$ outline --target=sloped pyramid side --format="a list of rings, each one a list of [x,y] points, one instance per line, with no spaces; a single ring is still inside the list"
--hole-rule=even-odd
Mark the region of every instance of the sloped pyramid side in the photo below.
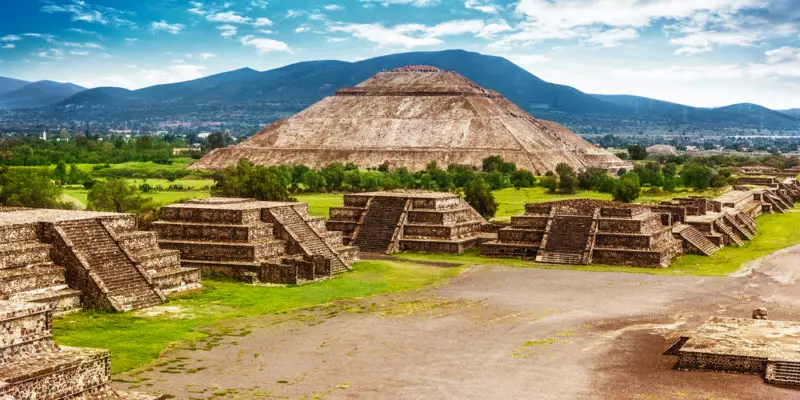
[[[242,143],[212,152],[190,168],[197,169],[217,169],[231,165],[244,158],[261,165],[290,164],[304,164],[314,168],[321,168],[333,162],[352,162],[364,168],[388,162],[392,166],[404,166],[413,171],[422,169],[433,160],[444,166],[452,163],[479,166],[484,158],[490,155],[499,155],[523,168],[542,173],[553,170],[558,163],[566,163],[578,169],[595,164],[583,156],[588,150],[600,150],[568,130],[555,130],[532,117],[497,93],[486,89],[453,72],[393,72],[381,72],[355,87],[343,89],[290,118],[276,122]]]

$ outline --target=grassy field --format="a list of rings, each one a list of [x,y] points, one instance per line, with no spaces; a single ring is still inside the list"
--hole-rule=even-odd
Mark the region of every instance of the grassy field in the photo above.
[[[746,242],[742,247],[726,247],[709,257],[689,254],[682,256],[668,268],[647,268],[594,264],[583,266],[540,264],[515,258],[497,258],[481,257],[476,249],[459,256],[451,255],[407,253],[394,255],[398,259],[414,261],[441,262],[451,262],[461,264],[499,265],[517,267],[578,270],[583,271],[636,273],[670,276],[723,276],[731,274],[741,268],[743,264],[788,247],[800,244],[800,223],[800,212],[792,212],[784,214],[771,214],[758,217],[758,233],[754,239]]]
[[[209,190],[189,190],[187,191],[162,191],[146,193],[141,193],[144,197],[152,199],[157,204],[161,206],[195,198],[203,198],[211,196]],[[84,209],[87,203],[88,190],[84,189],[70,188],[66,188],[63,193],[62,200],[69,200],[76,199],[81,205]]]
[[[495,220],[506,221],[512,216],[522,214],[526,203],[537,203],[561,200],[584,198],[603,200],[612,200],[611,194],[592,191],[581,191],[575,194],[568,195],[547,193],[547,189],[540,187],[518,189],[510,188],[494,191],[495,198],[499,205]],[[343,195],[338,193],[323,193],[321,194],[303,194],[294,196],[300,201],[309,203],[309,213],[314,216],[327,217],[329,208],[343,205]],[[689,191],[677,191],[675,192],[665,192],[657,194],[649,194],[645,193],[636,201],[641,203],[663,201],[678,197],[683,197],[691,195],[708,196],[714,196],[714,191],[695,192]]]
[[[337,300],[357,298],[392,292],[406,291],[423,287],[457,275],[461,268],[443,268],[405,262],[379,261],[361,261],[354,264],[354,271],[342,274],[333,279],[308,285],[282,287],[249,285],[237,282],[204,278],[203,282],[204,288],[201,292],[180,296],[169,301],[166,305],[173,313],[151,316],[141,313],[106,313],[86,311],[53,318],[53,335],[59,344],[63,345],[111,349],[112,356],[112,372],[117,373],[151,363],[169,346],[211,337],[218,323],[238,318],[276,313],[296,308],[317,305]]]
[[[171,164],[158,164],[150,161],[146,162],[140,162],[136,161],[114,164],[109,164],[109,168],[103,170],[125,170],[132,171],[143,176],[150,176],[154,174],[168,172],[180,172],[184,171],[186,166],[197,160],[186,157],[180,157],[178,158],[173,158]],[[98,165],[104,164],[90,164],[80,163],[75,165],[80,169],[87,172],[95,172],[93,168]],[[50,169],[55,168],[55,165],[51,165]]]

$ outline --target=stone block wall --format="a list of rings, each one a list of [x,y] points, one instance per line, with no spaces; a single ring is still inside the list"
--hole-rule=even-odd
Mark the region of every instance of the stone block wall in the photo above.
[[[749,373],[754,373],[759,374],[763,373],[768,359],[759,357],[736,356],[732,355],[679,351],[678,360],[675,366],[677,369],[690,370],[708,370],[728,372]]]

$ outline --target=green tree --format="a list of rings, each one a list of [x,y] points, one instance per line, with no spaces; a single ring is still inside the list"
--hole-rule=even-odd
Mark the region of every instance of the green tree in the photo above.
[[[486,219],[492,218],[496,213],[498,205],[489,186],[482,177],[479,176],[471,181],[469,185],[465,187],[464,191],[465,195],[465,200]]]
[[[637,199],[640,194],[641,188],[638,176],[633,173],[627,173],[619,179],[619,181],[612,193],[614,201],[629,203]]]
[[[274,167],[270,168],[255,166],[246,159],[241,159],[236,165],[217,172],[211,178],[216,182],[211,190],[212,194],[221,196],[254,198],[258,200],[275,201],[285,201],[290,200],[288,187],[291,183],[291,173]]]
[[[646,148],[642,145],[634,144],[627,147],[627,149],[631,159],[636,160],[643,160],[647,157],[647,153]]]
[[[150,210],[152,207],[150,200],[143,197],[136,186],[128,183],[123,179],[117,178],[112,178],[105,181],[99,181],[95,183],[89,191],[87,209],[92,210],[118,212],[131,212],[142,213]]]
[[[577,190],[579,181],[572,167],[565,163],[559,163],[556,167],[556,171],[559,177],[558,188],[561,191],[565,193],[574,194]]]
[[[62,159],[57,164],[53,172],[54,179],[62,184],[67,184],[68,174],[66,164]]]
[[[66,205],[59,200],[62,193],[62,189],[53,183],[47,169],[16,169],[10,170],[3,167],[0,171],[0,204],[11,206],[18,206],[40,208],[65,208]]]
[[[88,173],[85,172],[79,168],[75,164],[71,164],[69,170],[67,177],[67,184],[81,184],[91,179]]]
[[[714,175],[714,171],[707,166],[695,163],[685,165],[680,174],[684,186],[695,188],[701,190],[707,189],[711,185],[711,181]]]
[[[522,169],[512,172],[510,180],[512,185],[517,189],[531,187],[535,186],[536,182],[536,179],[532,173],[527,170]]]

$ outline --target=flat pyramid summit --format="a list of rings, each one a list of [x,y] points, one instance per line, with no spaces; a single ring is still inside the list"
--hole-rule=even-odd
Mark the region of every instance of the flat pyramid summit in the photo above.
[[[495,154],[537,173],[553,171],[558,163],[566,163],[579,170],[590,166],[613,169],[625,166],[624,162],[612,154],[589,143],[559,124],[537,120],[496,92],[483,88],[460,74],[428,66],[408,66],[378,73],[354,87],[343,88],[290,118],[277,121],[241,143],[212,151],[190,169],[220,169],[234,164],[243,157],[258,165],[303,164],[313,168],[321,168],[335,162],[354,163],[362,168],[375,167],[387,162],[394,167],[404,166],[413,171],[424,169],[428,163],[435,161],[441,166],[460,164],[479,166],[484,158]]]

